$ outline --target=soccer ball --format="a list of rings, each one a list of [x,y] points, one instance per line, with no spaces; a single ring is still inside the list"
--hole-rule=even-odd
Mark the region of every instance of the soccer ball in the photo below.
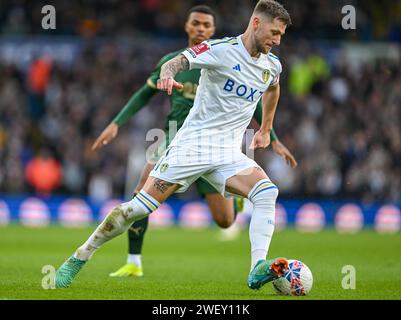
[[[287,295],[300,296],[308,294],[312,288],[313,280],[312,272],[311,271],[306,264],[298,260],[288,260],[289,267],[286,273],[281,277],[273,281],[272,284],[277,294],[282,295]]]

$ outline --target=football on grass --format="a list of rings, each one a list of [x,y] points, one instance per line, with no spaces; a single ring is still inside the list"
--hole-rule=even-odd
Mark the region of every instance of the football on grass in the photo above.
[[[273,281],[272,283],[275,290],[279,295],[286,295],[301,296],[309,294],[311,290],[313,283],[313,278],[312,273],[308,266],[304,263],[298,260],[288,260],[289,267],[286,273],[281,277]]]

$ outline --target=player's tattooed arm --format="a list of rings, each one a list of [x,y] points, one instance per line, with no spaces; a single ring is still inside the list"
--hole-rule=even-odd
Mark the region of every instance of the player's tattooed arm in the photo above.
[[[189,70],[189,60],[183,55],[181,54],[176,57],[170,60],[161,66],[160,78],[157,82],[157,89],[164,91],[167,91],[168,94],[171,95],[173,89],[182,89],[184,85],[174,80],[175,75],[179,72]]]
[[[160,191],[161,193],[165,193],[170,187],[174,185],[175,184],[159,179],[155,179],[154,183],[154,187]]]
[[[162,66],[160,74],[160,79],[165,78],[174,78],[177,73],[181,71],[189,70],[189,62],[187,58],[182,54],[179,54],[179,55],[172,59],[167,62]]]

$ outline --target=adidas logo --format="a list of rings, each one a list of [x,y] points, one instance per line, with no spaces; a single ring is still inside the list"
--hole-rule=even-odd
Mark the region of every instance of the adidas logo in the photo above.
[[[240,71],[241,71],[240,64],[239,64],[235,66],[234,65],[233,70]]]

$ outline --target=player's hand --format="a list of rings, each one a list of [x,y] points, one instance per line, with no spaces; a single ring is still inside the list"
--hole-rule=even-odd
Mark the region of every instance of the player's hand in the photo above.
[[[269,146],[270,142],[270,132],[263,132],[259,130],[255,133],[255,135],[249,147],[252,151],[253,150],[261,148],[265,148]]]
[[[106,145],[117,136],[119,128],[117,124],[112,122],[106,127],[91,147],[92,151],[96,150]]]
[[[162,91],[166,91],[168,95],[171,95],[173,89],[181,89],[184,87],[183,84],[176,81],[172,78],[164,78],[162,79],[158,79],[157,84],[157,89],[161,90]]]
[[[272,145],[273,150],[279,155],[283,157],[286,161],[287,164],[294,168],[298,165],[296,160],[294,156],[291,153],[279,140],[276,140],[271,143]]]

